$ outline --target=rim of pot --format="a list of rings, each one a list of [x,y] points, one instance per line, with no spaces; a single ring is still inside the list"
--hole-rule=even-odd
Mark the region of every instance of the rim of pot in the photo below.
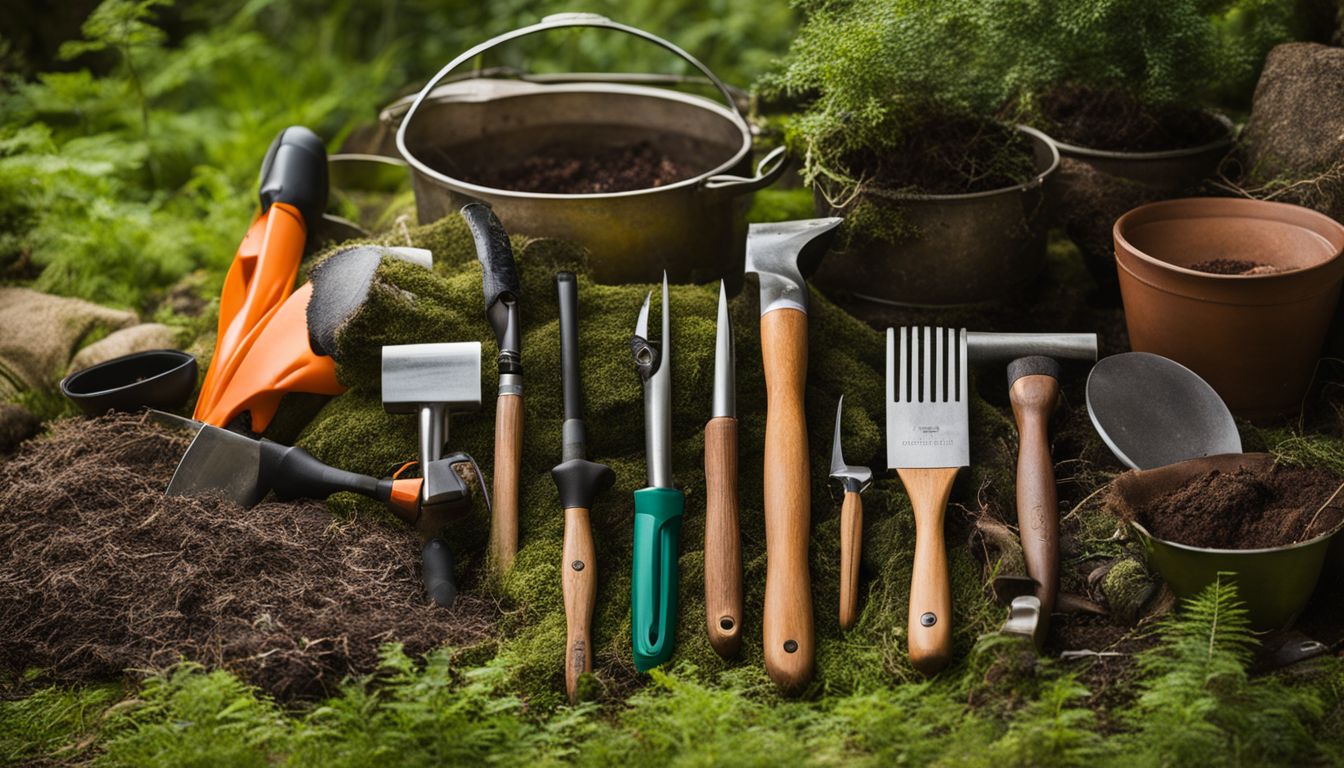
[[[1269,281],[1300,278],[1311,273],[1328,269],[1337,264],[1344,255],[1344,225],[1328,216],[1312,209],[1288,203],[1244,198],[1198,197],[1186,197],[1152,202],[1134,208],[1121,215],[1113,225],[1112,234],[1117,246],[1122,246],[1126,252],[1145,263],[1179,274],[1204,279],[1222,281]],[[1168,208],[1179,209],[1196,202],[1204,204],[1212,203],[1229,208],[1226,216],[1253,219],[1265,219],[1304,228],[1330,242],[1329,237],[1319,228],[1309,228],[1284,217],[1246,216],[1233,209],[1295,211],[1294,216],[1304,216],[1325,225],[1324,229],[1333,229],[1340,243],[1331,256],[1311,265],[1264,274],[1220,274],[1200,271],[1176,265],[1153,256],[1133,244],[1125,235],[1125,231],[1134,220],[1154,211]],[[1209,217],[1181,215],[1154,219],[1153,221],[1191,220]]]
[[[1055,139],[1051,139],[1061,151],[1081,157],[1118,160],[1166,160],[1186,157],[1228,147],[1234,142],[1234,125],[1231,120],[1221,113],[1205,110],[1201,111],[1212,117],[1224,127],[1224,133],[1221,137],[1202,144],[1186,148],[1167,150],[1131,152],[1126,151],[1095,149]]]
[[[157,349],[124,355],[69,374],[60,381],[60,388],[63,394],[72,399],[85,399],[104,396],[125,391],[135,387],[139,387],[158,380],[177,372],[186,366],[196,362],[196,358],[189,353],[180,350],[166,349]],[[93,372],[119,365],[143,358],[159,356],[175,358],[177,363],[154,375],[138,379],[115,387],[93,391],[74,391],[69,388],[70,383]]]
[[[1057,171],[1061,161],[1061,156],[1057,144],[1047,135],[1041,131],[1026,125],[1015,125],[1016,130],[1039,142],[1049,150],[1051,158],[1049,165],[1029,180],[1018,184],[978,192],[949,194],[907,193],[884,193],[880,195],[903,201],[968,201],[1001,195],[1005,193],[1026,191],[1040,188],[1047,179]]]
[[[1249,549],[1231,549],[1199,547],[1172,541],[1155,535],[1149,531],[1141,524],[1134,520],[1129,520],[1129,524],[1138,530],[1142,535],[1154,541],[1181,551],[1203,554],[1220,555],[1251,555],[1266,554],[1290,551],[1316,545],[1344,531],[1344,521],[1340,522],[1332,529],[1305,541],[1273,547],[1269,547]]]
[[[727,173],[753,150],[753,139],[750,127],[744,118],[712,100],[696,95],[656,88],[612,83],[570,83],[544,86],[544,91],[522,91],[502,98],[514,98],[561,92],[597,92],[620,93],[669,99],[714,112],[738,128],[742,142],[730,159],[712,169],[673,183],[660,186],[617,192],[571,194],[532,192],[497,188],[474,184],[432,169],[409,151],[403,158],[417,172],[440,184],[447,184],[480,194],[523,199],[554,199],[561,200],[626,198],[698,186],[708,178]],[[448,95],[433,101],[427,99],[426,104],[452,100]]]

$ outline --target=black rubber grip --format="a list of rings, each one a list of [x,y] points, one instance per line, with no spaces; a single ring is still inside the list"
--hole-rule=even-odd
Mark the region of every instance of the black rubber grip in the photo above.
[[[422,579],[427,594],[436,605],[446,608],[451,608],[455,602],[457,591],[454,574],[454,559],[448,546],[442,539],[434,538],[426,542],[422,549]]]
[[[605,465],[582,459],[572,459],[554,467],[551,471],[553,479],[557,486],[562,508],[567,509],[582,508],[591,510],[595,496],[613,486],[615,478],[614,472]]]
[[[327,158],[324,144],[316,134],[303,126],[292,126],[281,131],[269,147],[259,173],[259,195],[263,212],[276,202],[288,203],[298,209],[310,231],[326,209],[329,190]]]
[[[506,231],[490,207],[483,203],[469,203],[461,209],[460,214],[468,224],[474,239],[477,257],[483,266],[483,284],[485,304],[488,311],[501,297],[516,299],[520,298],[520,284],[513,253]]]
[[[579,364],[577,305],[578,299],[576,276],[571,272],[558,272],[555,277],[558,295],[560,346],[564,416],[566,420],[583,418],[582,403],[582,389]]]
[[[1008,383],[1010,387],[1020,378],[1030,375],[1045,375],[1058,380],[1060,379],[1060,364],[1052,358],[1044,356],[1028,356],[1012,360],[1007,368]]]
[[[379,480],[369,476],[338,469],[322,463],[302,448],[287,446],[267,440],[261,440],[261,463],[259,478],[264,486],[268,487],[282,500],[304,498],[321,500],[339,492],[354,492],[385,503],[390,498],[391,482]]]

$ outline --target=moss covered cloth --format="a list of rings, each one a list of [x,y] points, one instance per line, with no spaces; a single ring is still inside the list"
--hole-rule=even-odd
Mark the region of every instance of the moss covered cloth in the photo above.
[[[559,241],[513,239],[521,279],[526,428],[522,458],[520,548],[515,565],[500,585],[489,584],[483,567],[489,522],[483,507],[450,534],[466,589],[497,589],[508,607],[500,653],[518,663],[524,689],[547,692],[557,704],[563,695],[562,651],[565,627],[560,576],[563,519],[549,469],[560,461],[562,409],[555,272],[574,269],[580,276],[580,346],[591,459],[611,465],[618,479],[614,488],[596,501],[593,513],[599,582],[594,635],[595,687],[613,693],[635,682],[630,639],[630,585],[633,491],[645,485],[642,390],[628,347],[637,314],[650,285],[604,286],[583,279],[582,250]],[[810,566],[818,637],[818,682],[850,688],[864,680],[914,676],[904,652],[906,604],[913,548],[913,519],[895,476],[881,479],[864,495],[868,513],[863,558],[866,586],[858,629],[843,636],[838,629],[839,490],[826,480],[836,400],[845,394],[844,445],[851,462],[880,464],[882,411],[884,351],[881,334],[814,293],[809,317],[810,351],[807,408],[811,454],[813,527]],[[326,405],[298,440],[323,461],[348,469],[382,476],[414,456],[415,419],[385,413],[379,398],[381,345],[402,343],[480,340],[483,344],[483,409],[452,418],[448,448],[470,452],[491,473],[497,350],[483,311],[481,273],[466,226],[454,216],[410,233],[415,245],[434,251],[433,271],[386,258],[378,270],[367,304],[342,328],[337,345],[338,376],[351,390]],[[674,659],[711,670],[726,666],[710,648],[704,628],[703,571],[703,426],[710,415],[717,285],[671,287],[673,366],[673,471],[686,496],[680,564],[680,614]],[[740,505],[746,609],[743,661],[765,678],[761,658],[761,619],[766,561],[761,503],[765,404],[760,350],[758,293],[751,284],[729,303],[735,330],[740,441]],[[956,652],[964,653],[986,626],[978,565],[964,547],[951,547]],[[363,500],[339,499],[334,504],[377,514]],[[1001,434],[1008,426],[1000,417],[975,421]]]

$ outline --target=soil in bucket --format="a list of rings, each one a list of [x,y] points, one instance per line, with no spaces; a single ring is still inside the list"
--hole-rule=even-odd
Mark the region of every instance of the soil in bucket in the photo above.
[[[501,166],[485,165],[478,169],[474,182],[483,186],[531,193],[576,194],[614,193],[660,187],[687,178],[690,174],[669,156],[661,152],[648,141],[641,141],[594,152],[563,145],[553,145],[515,164]]]
[[[1045,122],[1043,130],[1059,141],[1094,149],[1128,152],[1147,152],[1186,149],[1215,141],[1226,134],[1225,126],[1206,112],[1178,104],[1146,104],[1131,94],[1117,90],[1106,90],[1067,84],[1044,94],[1039,100],[1038,107]]]
[[[1344,493],[1335,494],[1342,484],[1340,478],[1323,469],[1290,467],[1270,464],[1258,467],[1242,467],[1228,473],[1216,469],[1195,476],[1182,485],[1134,511],[1135,520],[1157,538],[1194,547],[1218,549],[1255,549],[1279,547],[1307,540],[1335,529],[1344,521]]]

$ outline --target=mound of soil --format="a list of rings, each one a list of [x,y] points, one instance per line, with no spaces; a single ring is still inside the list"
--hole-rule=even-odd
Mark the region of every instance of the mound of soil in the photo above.
[[[487,164],[478,169],[474,183],[489,187],[526,192],[558,194],[582,194],[611,193],[660,187],[686,178],[689,174],[668,156],[660,152],[649,142],[642,141],[595,152],[582,151],[562,145],[549,147],[517,164],[500,167]]]
[[[958,194],[991,191],[1015,186],[1030,181],[1037,173],[1030,139],[1014,129],[998,122],[964,117],[953,117],[931,121],[925,128],[906,130],[900,146],[884,148],[881,152],[868,151],[856,152],[844,158],[841,165],[850,176],[869,180],[866,189],[879,194],[886,192],[900,194]]]
[[[1182,486],[1158,498],[1145,508],[1136,510],[1136,520],[1154,535],[1165,540],[1197,547],[1224,549],[1250,549],[1282,546],[1305,540],[1333,529],[1344,522],[1344,493],[1331,498],[1341,484],[1340,478],[1324,470],[1273,465],[1262,469],[1240,468],[1231,473],[1213,470],[1195,477]]]
[[[1224,258],[1216,258],[1192,264],[1187,268],[1197,271],[1220,275],[1256,275],[1273,274],[1285,270],[1281,268],[1266,264],[1244,260]]]
[[[417,654],[446,643],[460,645],[481,641],[493,633],[494,608],[480,597],[460,596],[453,612],[435,608],[423,597],[418,572],[418,544],[412,532],[374,521],[338,521],[318,502],[266,503],[248,510],[218,498],[165,498],[162,493],[190,436],[162,428],[137,415],[58,421],[49,436],[27,443],[0,471],[0,670],[13,675],[36,666],[61,683],[119,678],[127,671],[158,669],[184,659],[227,668],[279,698],[311,697],[330,692],[345,676],[375,671],[380,645],[396,641]]]
[[[1045,130],[1052,138],[1082,147],[1113,151],[1146,152],[1191,148],[1214,141],[1226,135],[1227,129],[1222,123],[1203,111],[1179,104],[1147,104],[1127,92],[1071,85],[1063,86],[1043,95],[1037,103],[1045,122]]]

